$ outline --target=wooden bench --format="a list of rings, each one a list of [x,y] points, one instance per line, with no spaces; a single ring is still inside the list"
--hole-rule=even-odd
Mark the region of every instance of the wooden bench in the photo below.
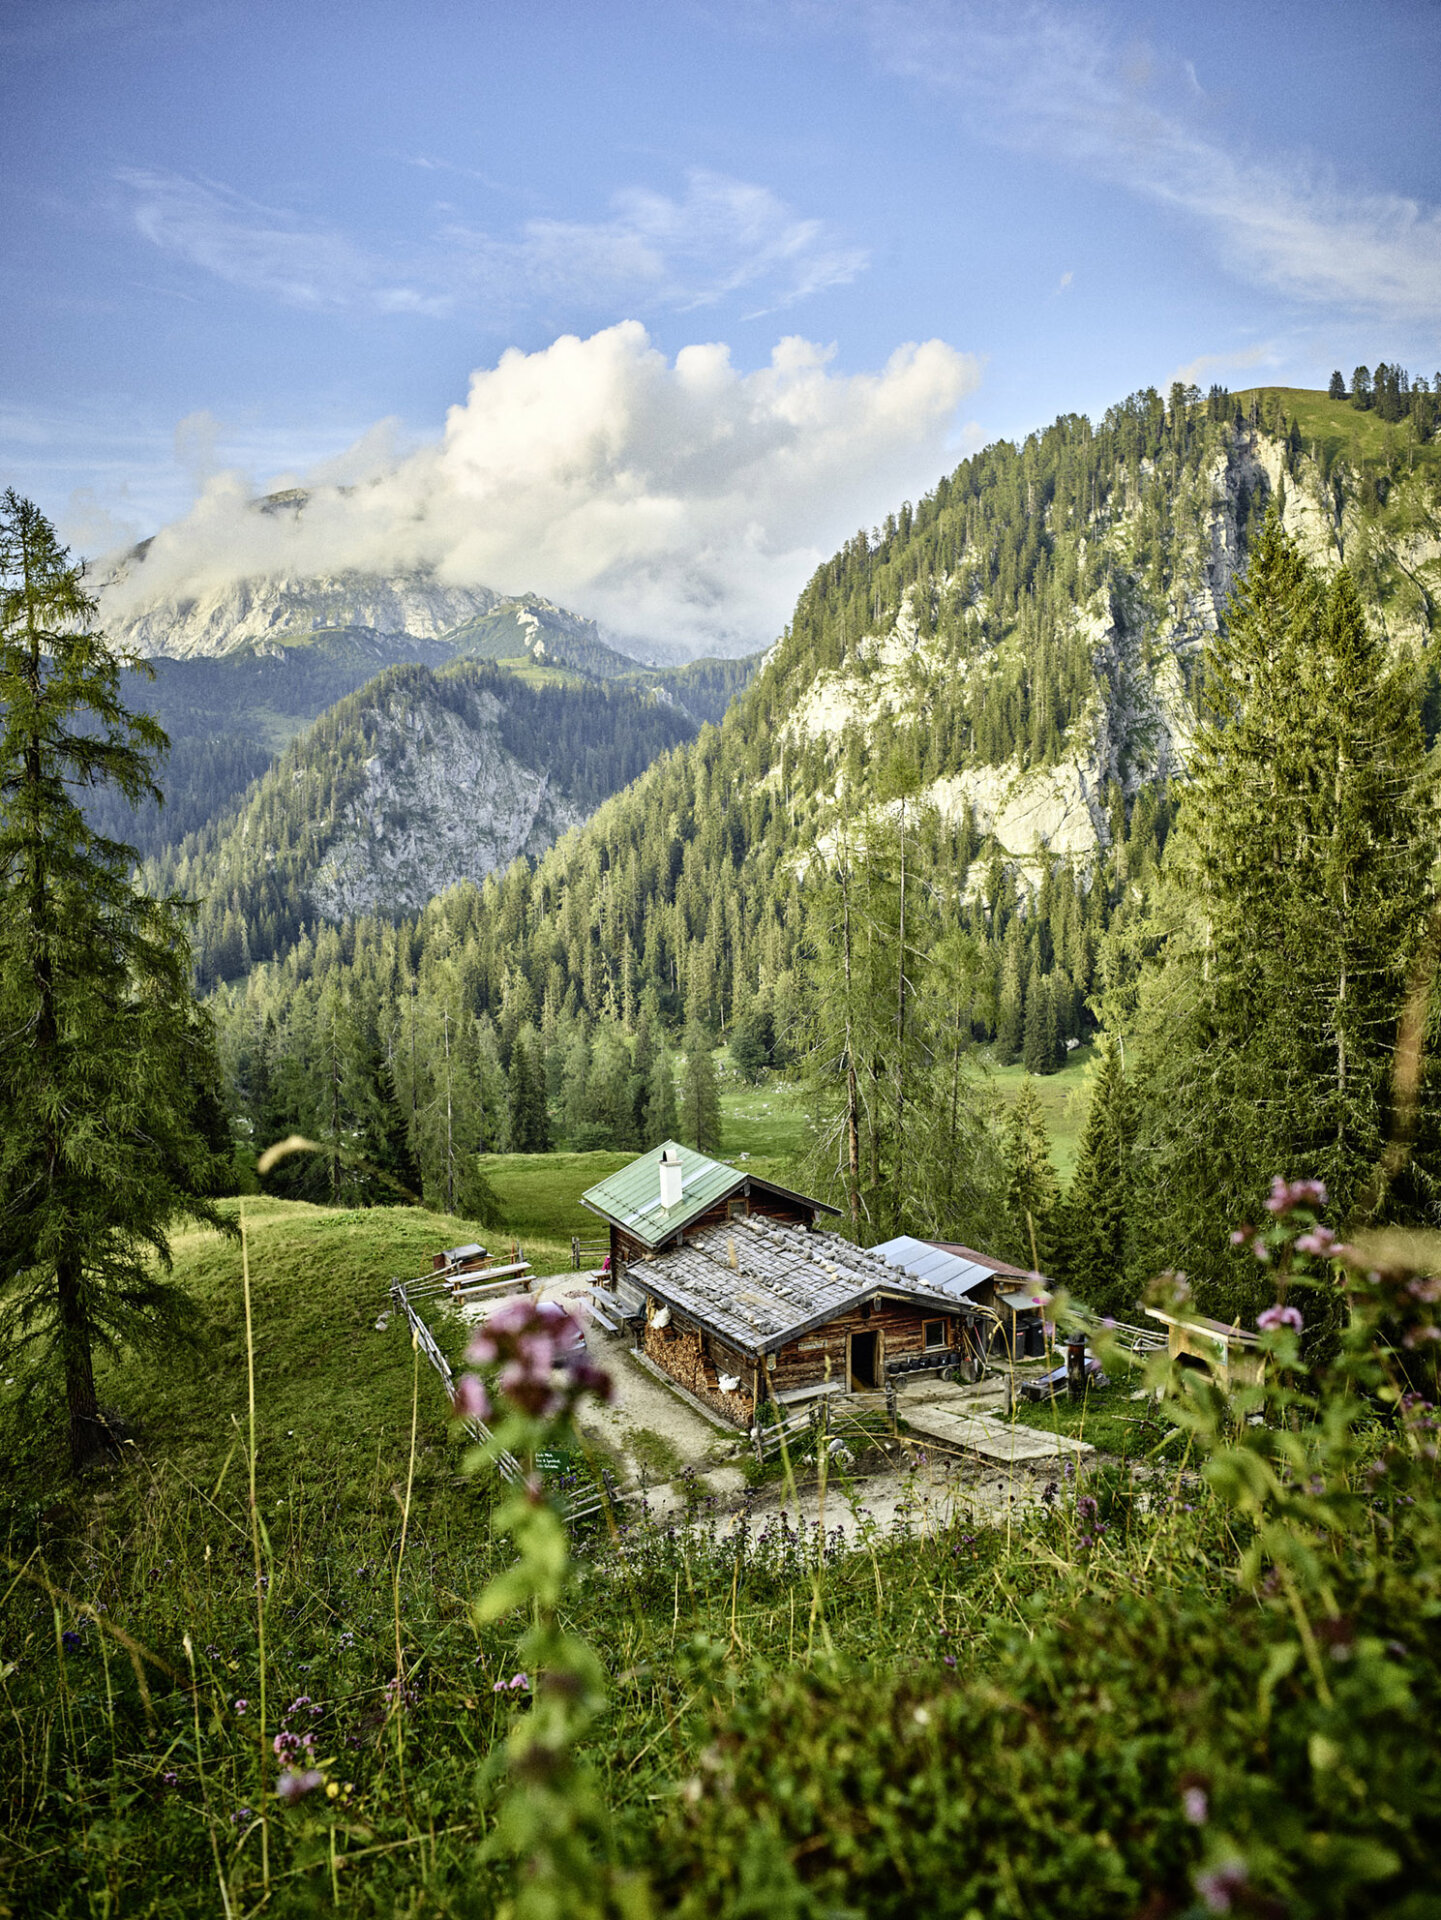
[[[521,1261],[475,1273],[457,1275],[448,1282],[450,1290],[456,1298],[481,1298],[490,1292],[513,1291],[518,1283],[530,1278],[532,1270],[529,1262]]]
[[[584,1303],[590,1316],[608,1333],[615,1335],[622,1331],[623,1323],[619,1307],[613,1296],[601,1289],[592,1286]]]

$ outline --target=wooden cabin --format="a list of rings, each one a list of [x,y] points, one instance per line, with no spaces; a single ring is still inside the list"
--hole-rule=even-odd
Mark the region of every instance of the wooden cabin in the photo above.
[[[752,1424],[758,1404],[879,1388],[904,1363],[956,1366],[979,1353],[987,1331],[974,1307],[928,1286],[814,1222],[838,1210],[669,1143],[584,1195],[585,1203],[609,1222],[612,1234],[612,1281],[643,1302],[642,1349],[650,1360],[715,1411],[742,1427]]]

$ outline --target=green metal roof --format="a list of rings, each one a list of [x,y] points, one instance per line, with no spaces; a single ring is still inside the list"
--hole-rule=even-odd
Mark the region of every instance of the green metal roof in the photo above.
[[[673,1141],[665,1141],[580,1196],[584,1205],[616,1224],[648,1247],[654,1248],[747,1181],[747,1173]],[[659,1166],[662,1154],[669,1149],[679,1158],[682,1175],[682,1196],[680,1204],[668,1210],[661,1207]]]

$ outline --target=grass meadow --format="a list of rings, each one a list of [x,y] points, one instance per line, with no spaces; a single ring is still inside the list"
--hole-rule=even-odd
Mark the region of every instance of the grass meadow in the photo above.
[[[124,1443],[82,1484],[64,1478],[58,1409],[7,1381],[0,1395],[0,1914],[58,1916],[434,1915],[466,1920],[770,1920],[1019,1920],[1235,1914],[1424,1918],[1440,1910],[1441,1620],[1434,1394],[1400,1393],[1393,1359],[1365,1357],[1311,1398],[1284,1372],[1246,1411],[1194,1382],[1151,1430],[1142,1400],[1026,1410],[1109,1450],[1056,1472],[1039,1506],[995,1520],[965,1510],[932,1536],[862,1525],[858,1546],[796,1530],[794,1488],[726,1534],[701,1500],[690,1523],[654,1525],[632,1506],[573,1538],[567,1564],[496,1534],[499,1487],[451,1429],[437,1380],[384,1304],[389,1279],[423,1272],[434,1249],[484,1234],[471,1222],[400,1208],[348,1213],[258,1197],[244,1202],[248,1305],[240,1240],[203,1230],[177,1236],[174,1272],[194,1307],[194,1341],[105,1364],[99,1388]],[[566,1249],[580,1191],[617,1156],[582,1155],[490,1169],[527,1253]],[[527,1672],[540,1603],[476,1605],[521,1566],[541,1584],[570,1665]],[[1372,1312],[1367,1338],[1400,1326],[1412,1353],[1432,1294],[1400,1290]],[[592,1690],[571,1747],[554,1703],[583,1671]],[[516,1738],[561,1739],[541,1774],[518,1771]],[[761,1092],[746,1123],[778,1130],[790,1123]],[[308,1790],[281,1798],[284,1761],[304,1766]],[[559,1801],[530,1782],[567,1780]]]

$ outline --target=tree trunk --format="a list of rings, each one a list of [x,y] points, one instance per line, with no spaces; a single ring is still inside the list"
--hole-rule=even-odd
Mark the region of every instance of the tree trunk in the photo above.
[[[56,1263],[57,1296],[62,1332],[61,1340],[67,1399],[70,1456],[73,1470],[81,1473],[103,1450],[104,1430],[99,1414],[94,1375],[90,1327],[84,1301],[80,1263],[68,1250]]]

